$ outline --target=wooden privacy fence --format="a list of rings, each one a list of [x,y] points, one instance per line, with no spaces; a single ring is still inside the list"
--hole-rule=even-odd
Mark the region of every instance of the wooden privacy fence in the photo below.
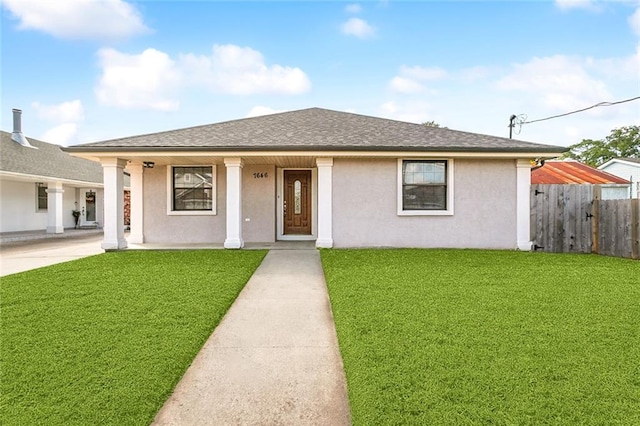
[[[640,199],[602,200],[600,195],[601,189],[599,185],[585,185],[571,184],[563,185],[537,184],[531,186],[531,237],[534,249],[547,252],[594,253],[636,259],[640,259]]]

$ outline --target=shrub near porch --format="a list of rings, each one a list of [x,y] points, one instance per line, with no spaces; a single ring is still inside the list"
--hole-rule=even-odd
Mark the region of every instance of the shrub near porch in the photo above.
[[[383,424],[640,424],[640,262],[592,255],[562,255],[499,251],[450,250],[334,250],[321,252],[347,378],[354,425]]]

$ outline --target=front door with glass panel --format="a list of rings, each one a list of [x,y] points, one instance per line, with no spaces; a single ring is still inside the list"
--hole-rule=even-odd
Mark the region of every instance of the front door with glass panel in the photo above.
[[[96,225],[96,216],[97,212],[96,207],[96,192],[92,190],[81,189],[81,203],[82,207],[81,214],[81,225],[86,226]]]
[[[283,232],[286,235],[311,235],[312,220],[311,193],[311,170],[284,170],[284,180],[283,219],[284,223]]]

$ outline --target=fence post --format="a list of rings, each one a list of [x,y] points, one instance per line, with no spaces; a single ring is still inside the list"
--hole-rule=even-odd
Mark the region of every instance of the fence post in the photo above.
[[[634,259],[640,259],[640,199],[630,199],[631,207],[631,235],[632,239],[631,243],[632,257]]]
[[[600,209],[601,189],[600,185],[594,185],[594,191],[593,195],[591,224],[592,226],[592,253],[599,253],[599,231]]]

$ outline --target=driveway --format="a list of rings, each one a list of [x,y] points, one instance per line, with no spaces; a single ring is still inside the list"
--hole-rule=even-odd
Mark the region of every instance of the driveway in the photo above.
[[[69,261],[93,255],[99,254],[104,252],[101,247],[102,235],[91,235],[83,237],[56,239],[38,240],[15,243],[11,243],[0,246],[0,276],[4,276],[50,265]]]

